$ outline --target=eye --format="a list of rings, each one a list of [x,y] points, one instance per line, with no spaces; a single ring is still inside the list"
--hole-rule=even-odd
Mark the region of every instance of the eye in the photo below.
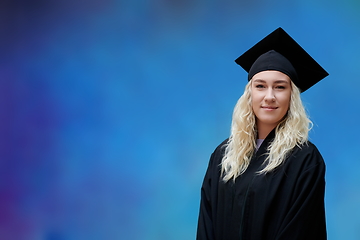
[[[258,84],[254,86],[257,88],[264,88],[266,87],[262,84]]]
[[[286,87],[281,85],[279,85],[275,87],[277,88],[275,89],[285,89]]]

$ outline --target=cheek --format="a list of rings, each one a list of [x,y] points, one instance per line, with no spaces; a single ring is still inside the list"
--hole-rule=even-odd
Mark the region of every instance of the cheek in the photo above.
[[[259,99],[255,97],[252,97],[251,100],[251,107],[253,111],[259,106]]]
[[[251,97],[251,102],[253,105],[259,103],[261,100],[262,99],[260,94],[257,94],[252,92]]]
[[[288,110],[290,106],[290,97],[285,97],[282,101],[282,105],[284,106],[286,110]]]

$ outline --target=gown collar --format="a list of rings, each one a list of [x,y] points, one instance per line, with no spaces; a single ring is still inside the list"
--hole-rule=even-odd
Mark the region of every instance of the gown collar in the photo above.
[[[255,155],[255,156],[259,156],[267,152],[267,148],[272,141],[274,140],[276,132],[276,128],[274,128],[267,136],[257,150],[256,154]]]

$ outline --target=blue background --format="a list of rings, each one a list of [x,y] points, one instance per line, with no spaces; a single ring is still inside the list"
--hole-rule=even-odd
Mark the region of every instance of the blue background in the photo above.
[[[360,76],[360,2],[353,0],[334,1],[286,0],[267,1],[227,0],[139,0],[135,1],[91,0],[86,1],[2,0],[0,6],[0,238],[12,240],[117,239],[132,240],[172,240],[195,239],[201,185],[210,155],[216,146],[229,136],[232,110],[246,83],[246,74],[233,60],[274,29],[281,26],[305,48],[331,75],[301,96],[315,126],[309,135],[320,150],[327,164],[326,210],[329,240],[360,240],[360,174],[358,129]]]

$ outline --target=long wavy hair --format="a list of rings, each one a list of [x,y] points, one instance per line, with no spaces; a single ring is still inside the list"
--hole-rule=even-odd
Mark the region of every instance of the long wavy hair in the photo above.
[[[233,113],[231,129],[231,134],[227,143],[224,156],[221,164],[223,180],[226,182],[231,179],[235,180],[240,175],[244,173],[249,165],[251,159],[256,150],[256,141],[257,135],[256,118],[252,108],[251,91],[251,80],[245,87],[244,93],[239,99],[234,109]],[[293,82],[291,82],[291,96],[289,110],[281,122],[277,125],[276,130],[275,138],[268,147],[267,156],[264,163],[265,167],[257,173],[261,174],[265,174],[273,170],[284,162],[294,147],[300,146],[308,141],[308,133],[312,126],[312,123],[306,113],[300,97],[300,92]]]

